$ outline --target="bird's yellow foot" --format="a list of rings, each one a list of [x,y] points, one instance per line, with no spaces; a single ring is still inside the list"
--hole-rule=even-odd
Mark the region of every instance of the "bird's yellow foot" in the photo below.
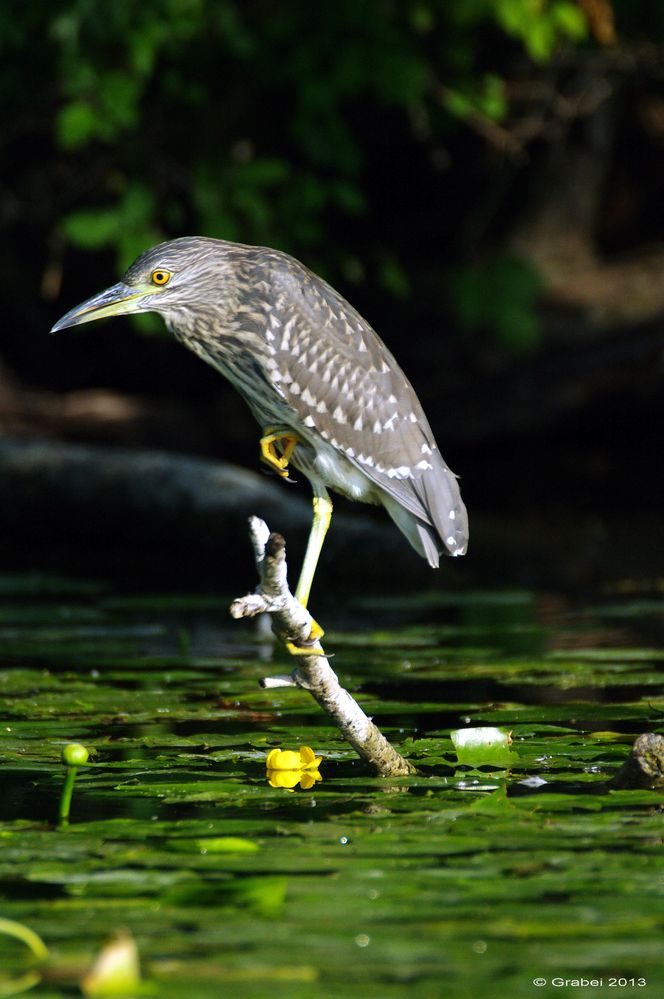
[[[300,439],[297,435],[271,428],[266,428],[263,436],[260,440],[261,461],[282,478],[288,479],[288,465],[293,452]],[[277,446],[281,449],[279,453]]]
[[[291,655],[298,656],[326,656],[326,654],[322,647],[315,647],[299,646],[288,641],[285,645],[287,650]]]
[[[312,617],[312,626],[310,634],[310,638],[313,640],[319,640],[323,637],[325,633],[323,628]]]
[[[302,656],[303,655],[325,655],[324,649],[307,646],[299,646],[294,643],[286,642],[286,648],[290,654]],[[321,626],[312,618],[312,625],[309,637],[311,641],[319,642],[325,633]]]

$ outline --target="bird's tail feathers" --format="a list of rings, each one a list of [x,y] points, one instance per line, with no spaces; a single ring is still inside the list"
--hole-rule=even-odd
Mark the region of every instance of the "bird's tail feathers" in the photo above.
[[[438,568],[440,560],[440,550],[438,537],[435,531],[428,525],[418,521],[416,525],[417,536],[420,542],[423,556],[425,557],[432,568]],[[419,546],[413,545],[417,548]]]
[[[467,511],[462,499],[457,479],[453,472],[446,466],[441,457],[440,466],[425,473],[420,479],[416,480],[416,489],[442,544],[441,550],[453,556],[465,555],[468,545],[469,528]]]

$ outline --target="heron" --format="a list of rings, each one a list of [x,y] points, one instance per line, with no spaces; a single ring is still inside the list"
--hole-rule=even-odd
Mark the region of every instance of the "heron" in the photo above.
[[[413,547],[433,567],[438,567],[441,553],[459,557],[467,552],[468,519],[456,476],[445,463],[417,395],[395,359],[371,326],[336,290],[292,256],[278,250],[199,236],[173,239],[148,249],[128,268],[122,280],[70,310],[52,328],[51,333],[103,318],[156,311],[177,339],[226,377],[243,396],[262,430],[259,457],[268,468],[286,480],[291,464],[309,480],[313,494],[313,519],[295,596],[306,608],[319,558],[332,516],[331,490],[354,500],[383,507]]]

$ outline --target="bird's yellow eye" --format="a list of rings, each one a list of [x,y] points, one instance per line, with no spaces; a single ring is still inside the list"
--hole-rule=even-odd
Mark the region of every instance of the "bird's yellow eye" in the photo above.
[[[163,286],[167,284],[171,277],[171,272],[164,269],[157,269],[152,272],[151,277],[151,281],[154,285]]]

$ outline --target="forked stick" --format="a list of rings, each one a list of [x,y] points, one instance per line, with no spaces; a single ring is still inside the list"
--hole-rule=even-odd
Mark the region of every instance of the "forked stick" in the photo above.
[[[416,773],[415,768],[395,750],[353,698],[340,684],[325,655],[319,639],[315,637],[317,626],[309,611],[300,604],[288,588],[285,540],[280,534],[270,532],[266,524],[256,516],[249,519],[250,535],[260,582],[255,592],[234,600],[229,611],[235,619],[254,616],[265,612],[271,614],[273,631],[284,644],[297,650],[297,665],[290,675],[263,679],[262,687],[298,686],[306,690],[328,714],[357,753],[379,776],[400,776]]]

